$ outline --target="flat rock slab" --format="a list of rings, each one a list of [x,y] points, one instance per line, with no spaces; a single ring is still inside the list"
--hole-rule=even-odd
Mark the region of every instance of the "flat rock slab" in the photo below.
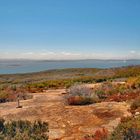
[[[57,90],[49,90],[44,93],[39,93],[33,94],[33,99],[28,100],[24,101],[21,101],[21,106],[22,104],[23,108],[16,108],[16,103],[12,102],[1,104],[0,105],[0,117],[2,117],[6,119],[7,120],[16,120],[20,119],[33,121],[36,120],[40,120],[45,121],[49,123],[49,131],[50,129],[49,136],[50,140],[58,139],[63,140],[80,140],[87,134],[91,134],[96,130],[99,128],[104,127],[108,128],[111,132],[114,129],[112,128],[117,126],[122,116],[127,116],[131,114],[127,111],[129,109],[129,105],[125,102],[121,103],[113,102],[105,102],[84,106],[70,106],[66,105],[64,95],[65,97],[65,95],[61,93],[65,93],[65,89],[61,89]]]

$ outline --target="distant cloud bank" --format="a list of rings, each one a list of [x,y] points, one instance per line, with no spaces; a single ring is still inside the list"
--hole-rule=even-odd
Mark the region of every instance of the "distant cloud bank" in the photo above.
[[[92,53],[94,52],[89,53],[85,53],[69,52],[65,51],[59,52],[48,51],[42,50],[44,51],[33,51],[17,52],[0,52],[0,59],[26,59],[43,60],[67,60],[84,59],[125,59],[140,59],[140,52],[134,51],[136,50],[131,50],[127,53],[126,54],[122,54],[102,53]]]

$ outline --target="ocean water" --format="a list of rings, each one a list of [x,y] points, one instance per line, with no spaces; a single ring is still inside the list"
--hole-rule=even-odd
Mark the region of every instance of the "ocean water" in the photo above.
[[[23,73],[36,72],[48,70],[55,69],[73,68],[107,68],[118,67],[127,66],[136,65],[140,65],[140,60],[79,60],[59,61],[47,61],[43,60],[41,61],[23,60],[0,60],[0,74],[10,74]]]

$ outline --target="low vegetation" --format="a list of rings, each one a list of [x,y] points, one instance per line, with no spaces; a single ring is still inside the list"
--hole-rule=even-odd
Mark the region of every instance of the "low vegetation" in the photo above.
[[[39,121],[34,121],[36,122],[32,123],[29,121],[25,121],[19,120],[21,121],[15,121],[5,122],[5,120],[1,119],[0,120],[0,140],[48,140],[48,123]]]
[[[131,106],[132,111],[133,110],[137,110],[136,109],[140,108],[140,96],[136,98],[133,102]]]
[[[94,93],[92,89],[82,84],[80,85],[75,85],[69,88],[68,92],[67,99],[69,105],[84,105],[98,102],[99,100],[98,96]]]
[[[139,86],[138,81],[140,81],[140,80],[133,80],[129,77],[138,77],[140,74],[140,66],[133,66],[131,67],[114,68],[110,69],[100,69],[88,68],[82,69],[84,68],[74,69],[69,69],[55,70],[51,70],[43,72],[24,74],[18,74],[4,75],[0,75],[0,102],[12,101],[16,101],[17,94],[20,94],[22,99],[22,95],[24,92],[24,98],[29,93],[39,92],[43,92],[45,90],[49,89],[68,88],[75,84],[76,83],[93,83],[109,81],[113,81],[117,79],[119,80],[119,81],[123,79],[124,80],[128,78],[130,83],[133,88],[134,86],[132,85]]]
[[[68,93],[66,98],[69,105],[85,105],[100,102],[113,102],[111,101],[119,102],[128,101],[131,105],[131,111],[134,117],[128,118],[123,118],[117,128],[116,127],[114,131],[111,135],[105,128],[97,130],[94,134],[88,135],[82,140],[136,140],[140,139],[140,115],[139,117],[140,111],[140,66],[133,66],[131,67],[127,67],[107,69],[77,69],[55,70],[50,71],[35,73],[26,74],[6,75],[0,75],[0,103],[11,101],[16,101],[18,96],[22,101],[33,97],[28,93],[43,92],[49,89],[53,89],[66,88],[68,89]],[[19,140],[19,139],[24,140],[48,140],[48,124],[44,122],[37,121],[33,123],[26,121],[18,121],[6,122],[1,119],[0,122],[0,139],[3,140]],[[102,82],[101,86],[96,86],[93,89],[89,87],[85,86],[85,83],[99,83]],[[120,83],[123,81],[124,83]]]
[[[107,129],[103,128],[102,129],[96,130],[94,134],[92,135],[87,135],[82,139],[85,140],[108,140],[109,136],[109,133]]]
[[[140,88],[140,76],[135,76],[137,77],[132,77],[128,78],[127,82],[129,86],[131,86],[133,89]]]
[[[136,117],[130,117],[122,118],[120,123],[114,130],[111,134],[110,134],[106,128],[99,129],[95,131],[95,133],[90,135],[86,135],[83,139],[84,140],[139,140],[140,138],[140,116]]]
[[[11,86],[4,85],[6,86],[0,86],[0,103],[12,101],[16,101],[18,96],[21,100],[24,100],[32,98],[32,95],[25,91],[27,90],[23,89],[25,88],[21,86],[22,87],[18,87],[14,85],[9,85]]]
[[[118,128],[115,128],[114,132],[111,134],[110,139],[111,140],[139,140],[140,138],[140,116],[136,117],[135,118],[133,117],[122,118],[121,123],[116,127]]]
[[[134,89],[130,86],[127,85],[127,82],[126,84],[122,84],[109,82],[105,82],[97,86],[96,86],[93,88],[88,87],[84,84],[77,84],[73,86],[70,87],[68,91],[69,91],[67,96],[68,104],[73,105],[81,105],[93,103],[102,102],[108,102],[113,101],[118,102],[127,101],[131,101],[137,98],[138,98],[138,99],[132,104],[137,105],[139,105],[139,99],[138,97],[140,96],[140,88],[138,87]]]

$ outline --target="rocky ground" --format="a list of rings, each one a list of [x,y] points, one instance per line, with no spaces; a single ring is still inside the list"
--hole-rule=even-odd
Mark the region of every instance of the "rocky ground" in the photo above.
[[[124,102],[120,103],[114,102],[105,102],[84,106],[70,106],[66,104],[65,98],[65,94],[61,93],[65,93],[65,89],[61,89],[57,90],[49,90],[45,93],[35,93],[33,99],[22,101],[21,102],[22,108],[16,108],[17,104],[18,103],[12,102],[1,104],[0,105],[0,117],[2,117],[6,119],[7,120],[15,120],[20,119],[33,121],[36,120],[41,120],[45,121],[49,123],[49,130],[50,130],[49,134],[50,140],[60,139],[61,140],[81,140],[84,136],[85,134],[89,134],[93,133],[96,129],[103,127],[107,127],[111,132],[115,126],[117,126],[122,116],[127,116],[131,114],[126,110],[130,109],[128,104]]]

